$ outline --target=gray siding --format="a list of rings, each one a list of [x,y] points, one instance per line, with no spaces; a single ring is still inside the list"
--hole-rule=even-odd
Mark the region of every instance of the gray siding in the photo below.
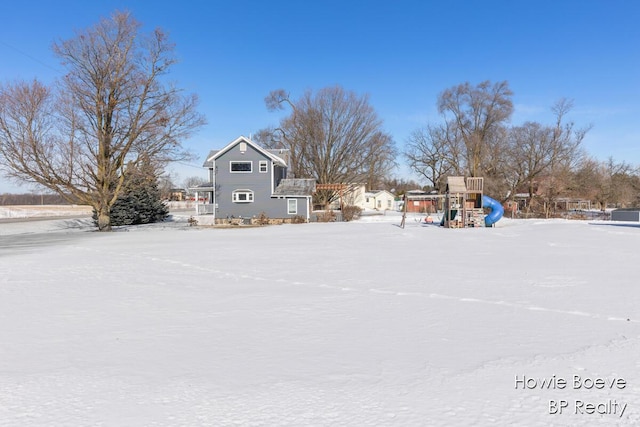
[[[274,186],[272,190],[276,190],[275,189],[280,182],[281,180],[286,178],[286,168],[276,165],[274,167]]]
[[[215,202],[218,206],[216,213],[216,218],[237,217],[252,217],[257,216],[264,212],[269,218],[286,218],[296,216],[287,214],[287,199],[279,199],[270,197],[281,178],[285,177],[285,169],[277,166],[272,172],[273,165],[270,159],[249,145],[244,155],[239,151],[239,143],[215,160],[215,177],[216,189]],[[252,173],[231,173],[230,168],[230,161],[253,161]],[[248,190],[253,191],[254,202],[246,203],[233,202],[232,195],[235,190]],[[306,198],[299,198],[298,205],[298,215],[307,216]],[[266,173],[260,173],[259,168],[259,161],[268,161],[268,169]],[[273,171],[275,176],[272,183],[272,175]]]
[[[280,202],[278,213],[271,217],[276,218],[287,218],[297,216],[307,217],[308,213],[310,213],[310,202],[308,198],[304,197],[298,197],[292,196],[281,199],[278,199]],[[288,214],[288,200],[297,200],[297,212],[294,214]]]

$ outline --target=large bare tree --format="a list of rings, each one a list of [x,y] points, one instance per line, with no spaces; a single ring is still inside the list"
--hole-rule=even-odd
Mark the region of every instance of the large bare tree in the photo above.
[[[295,177],[314,178],[320,184],[341,184],[364,183],[371,185],[379,185],[395,165],[396,150],[393,138],[382,130],[382,122],[370,104],[367,96],[359,96],[338,86],[321,89],[316,93],[307,90],[300,99],[294,100],[283,90],[272,91],[265,99],[268,110],[281,109],[288,105],[292,114],[282,119],[278,128],[264,130],[258,133],[260,142],[272,148],[288,148],[291,154],[291,171]],[[329,195],[317,203],[327,203],[333,195]]]
[[[578,167],[585,154],[581,148],[581,144],[587,132],[591,129],[591,125],[581,128],[576,128],[575,123],[566,119],[573,106],[573,102],[563,97],[553,105],[552,110],[556,118],[556,123],[551,129],[548,157],[548,163],[545,169],[545,176],[542,195],[545,216],[549,217],[554,207],[558,197],[571,188],[574,176],[572,172]]]
[[[134,165],[143,157],[151,159],[158,164],[185,157],[181,142],[206,121],[196,110],[197,96],[186,94],[162,79],[176,61],[173,45],[163,30],[157,29],[148,34],[141,32],[141,25],[128,12],[116,12],[93,27],[77,33],[73,38],[55,43],[53,49],[66,71],[56,86],[48,87],[37,81],[6,84],[0,87],[0,152],[11,177],[43,186],[77,203],[86,203],[97,211],[99,230],[110,230],[110,209],[122,190],[128,163]]]
[[[504,128],[513,111],[513,104],[511,98],[513,94],[506,81],[495,83],[484,81],[474,87],[467,82],[445,90],[439,95],[437,104],[439,112],[443,115],[448,127],[455,129],[464,147],[463,158],[467,172],[470,176],[480,176],[487,172],[487,157],[495,148],[496,144],[502,144],[504,135]]]

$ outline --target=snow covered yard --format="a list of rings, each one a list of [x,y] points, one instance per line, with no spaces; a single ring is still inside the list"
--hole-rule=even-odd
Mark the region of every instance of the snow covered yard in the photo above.
[[[0,206],[0,219],[15,218],[39,218],[57,216],[72,216],[91,215],[92,210],[89,206],[79,205],[13,205],[11,206]]]
[[[188,228],[185,217],[168,224],[127,228],[113,233],[88,232],[87,219],[0,224],[0,426],[453,426],[640,425],[640,288],[638,284],[638,227],[601,222],[501,220],[496,228],[455,230],[421,225],[410,219],[402,230],[397,216],[369,217],[354,223],[309,224],[240,229]]]

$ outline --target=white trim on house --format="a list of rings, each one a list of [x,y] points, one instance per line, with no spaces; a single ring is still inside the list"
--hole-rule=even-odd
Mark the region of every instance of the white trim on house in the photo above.
[[[255,198],[254,197],[254,193],[252,190],[244,189],[237,189],[239,190],[234,190],[232,193],[232,199],[233,203],[250,203],[254,202]]]
[[[238,161],[233,160],[229,161],[229,169],[230,173],[252,173],[253,171],[253,161]],[[249,170],[235,170],[234,172],[233,168],[234,164],[249,164]]]
[[[286,162],[280,157],[274,154],[273,154],[259,146],[249,139],[243,136],[241,136],[230,143],[222,149],[218,151],[212,156],[208,158],[206,162],[210,162],[214,161],[232,148],[237,144],[243,142],[250,146],[271,160],[278,165],[283,167],[287,167]]]
[[[297,199],[287,199],[287,214],[290,215],[296,215],[297,213]]]

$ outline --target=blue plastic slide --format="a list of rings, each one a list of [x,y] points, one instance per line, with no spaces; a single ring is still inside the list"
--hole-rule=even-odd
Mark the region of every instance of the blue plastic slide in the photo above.
[[[482,197],[482,207],[485,208],[491,209],[491,212],[485,216],[485,226],[490,227],[502,218],[504,213],[504,209],[500,203],[494,199],[484,195]]]

